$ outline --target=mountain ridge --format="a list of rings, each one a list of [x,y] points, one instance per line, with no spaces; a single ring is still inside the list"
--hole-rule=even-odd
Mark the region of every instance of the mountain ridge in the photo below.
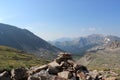
[[[48,43],[44,40],[40,38],[31,32],[26,29],[22,29],[15,26],[13,26],[6,24],[0,23],[0,45],[8,46],[11,47],[21,50],[25,51],[29,53],[35,54],[35,55],[43,57],[48,57],[46,58],[51,57],[51,58],[56,55],[58,55],[56,54],[60,52],[63,51],[59,49]]]

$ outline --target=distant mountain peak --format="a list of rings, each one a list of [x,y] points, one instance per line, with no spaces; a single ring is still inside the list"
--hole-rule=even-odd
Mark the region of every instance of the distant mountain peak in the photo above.
[[[117,40],[120,41],[120,37],[115,36],[111,35],[96,34],[92,34],[84,37],[75,38],[70,41],[65,42],[67,41],[59,42],[60,43],[56,42],[52,43],[53,45],[68,52],[70,52],[76,54],[83,54],[87,52],[85,51],[88,51],[92,49],[93,50],[101,50],[105,48],[106,46],[107,45],[113,41]]]

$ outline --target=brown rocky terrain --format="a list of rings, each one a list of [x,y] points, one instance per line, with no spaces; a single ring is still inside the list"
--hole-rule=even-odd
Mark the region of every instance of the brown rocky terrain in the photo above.
[[[31,69],[25,68],[20,68],[12,69],[12,70],[8,72],[9,71],[5,71],[1,73],[0,74],[0,80],[116,80],[116,77],[114,77],[119,75],[114,72],[110,71],[102,71],[100,72],[96,70],[92,71],[88,71],[88,69],[84,66],[80,64],[77,64],[72,58],[71,54],[67,53],[60,53],[56,59],[54,61],[42,66],[37,66],[29,68]]]

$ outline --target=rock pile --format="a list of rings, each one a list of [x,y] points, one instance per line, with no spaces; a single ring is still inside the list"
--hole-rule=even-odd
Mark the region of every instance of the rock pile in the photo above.
[[[103,77],[100,75],[96,75],[99,73],[97,72],[89,73],[86,67],[82,65],[78,64],[76,64],[69,53],[60,53],[56,59],[52,62],[46,65],[41,66],[37,67],[32,67],[29,69],[23,68],[19,68],[11,70],[12,71],[8,73],[7,71],[4,72],[0,74],[0,80],[103,80]]]
[[[78,80],[82,79],[86,80],[86,79],[88,72],[87,68],[86,67],[82,65],[76,64],[69,53],[60,53],[56,59],[52,62],[47,65],[44,65],[40,67],[35,68],[31,68],[29,71],[30,75],[28,79],[29,80]],[[40,79],[42,78],[44,77],[44,79]]]

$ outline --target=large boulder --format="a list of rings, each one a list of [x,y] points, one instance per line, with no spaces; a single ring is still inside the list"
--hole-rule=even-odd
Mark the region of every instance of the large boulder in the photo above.
[[[13,80],[26,80],[28,76],[27,71],[27,69],[25,68],[16,68],[18,69],[13,69],[11,72],[11,76]]]
[[[0,73],[0,80],[11,80],[11,78],[8,72],[6,71],[2,72],[4,73]]]

